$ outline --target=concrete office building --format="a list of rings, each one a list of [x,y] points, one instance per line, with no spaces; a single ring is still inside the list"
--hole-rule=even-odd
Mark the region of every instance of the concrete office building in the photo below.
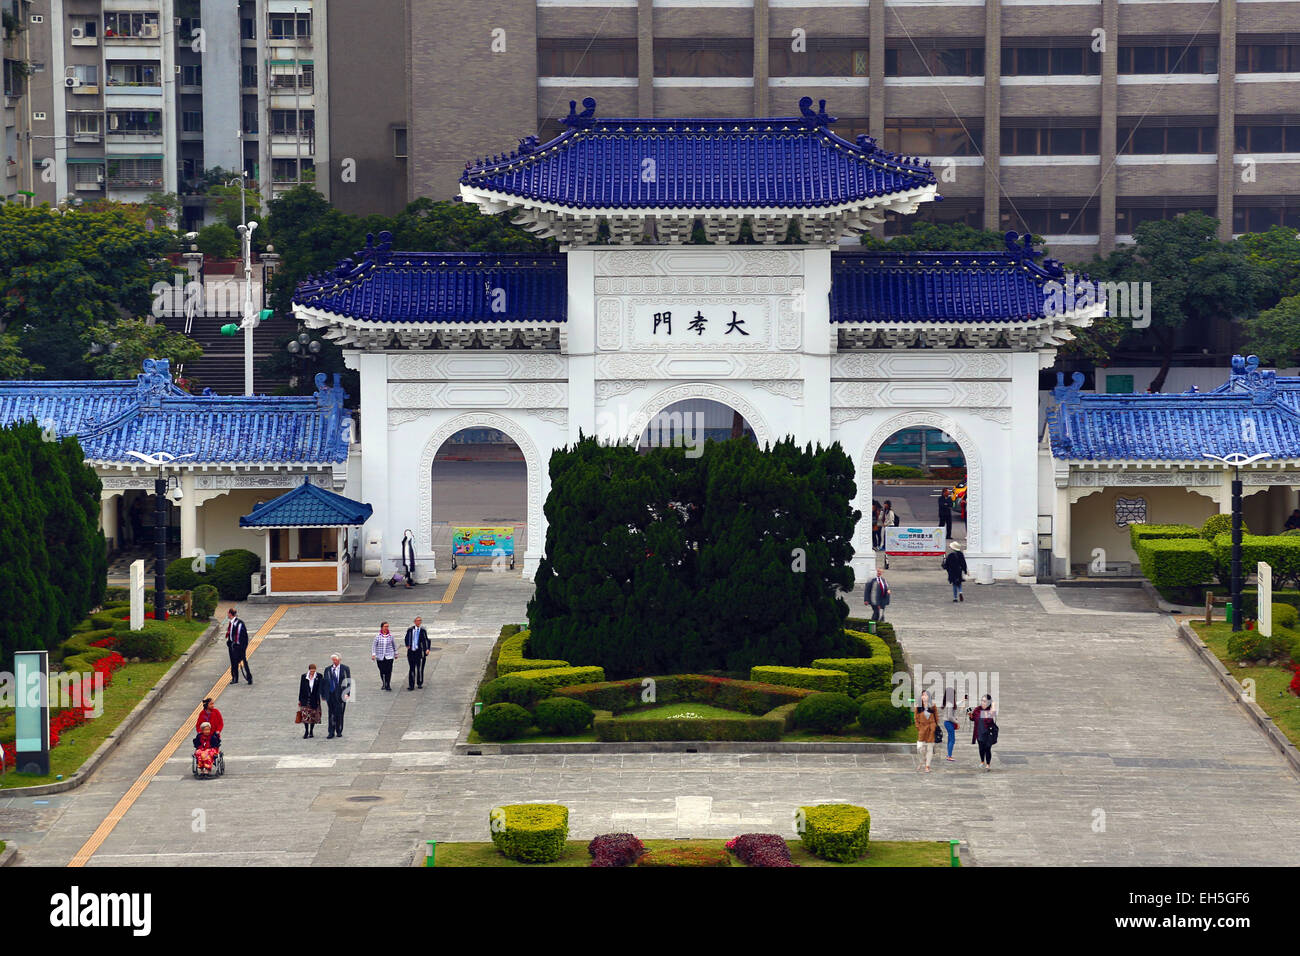
[[[1042,234],[1058,257],[1075,262],[1122,241],[1143,221],[1199,208],[1221,219],[1223,237],[1283,223],[1300,227],[1300,116],[1293,91],[1300,76],[1300,3],[1271,0],[999,0],[458,0],[405,4],[409,8],[410,158],[388,164],[410,164],[408,195],[451,198],[467,158],[509,150],[519,129],[535,128],[544,142],[554,136],[571,100],[596,97],[600,116],[717,117],[792,115],[801,96],[825,98],[840,136],[872,135],[888,149],[933,160],[945,202],[928,207],[921,217]],[[890,217],[884,235],[904,229],[902,219]],[[334,117],[335,131],[352,118]]]
[[[316,131],[315,115],[327,107],[327,79],[315,75],[315,57],[327,55],[323,29],[314,29],[313,0],[8,0],[5,6],[6,145],[12,176],[6,178],[6,199],[30,190],[34,203],[100,198],[139,202],[153,192],[190,193],[208,168],[243,169],[267,199],[313,176],[316,161],[328,153],[328,130]],[[195,224],[204,220],[202,198],[190,196],[185,203],[185,222]]]

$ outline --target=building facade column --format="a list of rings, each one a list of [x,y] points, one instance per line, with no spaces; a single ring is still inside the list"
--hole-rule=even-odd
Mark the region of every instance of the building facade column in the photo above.
[[[653,88],[654,70],[653,0],[638,0],[637,38],[638,54],[638,117],[654,117],[654,92]]]
[[[580,432],[585,436],[597,435],[595,407],[596,318],[594,313],[595,303],[595,249],[589,248],[573,248],[567,254],[567,301],[564,333],[568,382],[568,438],[571,443],[577,442]]]
[[[386,353],[362,351],[355,354],[360,377],[361,434],[363,446],[361,486],[362,499],[373,506],[373,516],[363,530],[363,554],[369,573],[381,574],[385,554],[400,555],[401,531],[391,540],[390,529],[397,524],[390,506],[389,483],[388,378],[388,357]],[[428,557],[432,551],[432,541],[417,541],[418,554]],[[367,542],[377,534],[381,539],[378,549],[371,549]]]
[[[803,414],[802,433],[798,436],[801,443],[812,442],[828,446],[831,440],[831,362],[835,347],[836,330],[830,320],[829,309],[831,286],[831,250],[827,248],[811,248],[804,251],[804,291],[796,300],[802,319]]]
[[[180,548],[182,557],[191,557],[201,545],[198,540],[197,527],[197,513],[198,505],[196,499],[195,479],[193,473],[186,471],[179,476],[182,497],[179,503],[180,519]]]
[[[1218,238],[1222,241],[1231,240],[1233,232],[1233,205],[1235,190],[1236,171],[1234,163],[1235,147],[1236,37],[1237,33],[1236,0],[1220,0],[1219,46],[1218,60],[1217,211],[1219,223]]]
[[[769,58],[770,14],[768,0],[753,0],[753,99],[754,117],[765,117],[771,115],[770,109]]]
[[[100,528],[108,542],[108,548],[110,553],[120,548],[122,543],[118,540],[118,511],[120,492],[115,491],[109,492],[105,491],[101,495]]]
[[[1118,0],[1102,0],[1101,6],[1103,38],[1104,45],[1101,52],[1099,156],[1100,179],[1098,198],[1098,211],[1099,253],[1104,256],[1114,250],[1116,230],[1117,172],[1115,162],[1117,151],[1117,114],[1118,102],[1117,79],[1119,32]]]
[[[1037,352],[1027,351],[1009,353],[1011,376],[1009,387],[1009,404],[1011,409],[1010,446],[1010,466],[1003,473],[1008,475],[1033,476],[1038,475],[1038,394],[1039,356]],[[1011,524],[1005,531],[1009,534],[1016,559],[1017,579],[1022,583],[1033,583],[1037,578],[1037,543],[1038,495],[1012,486],[999,491],[1008,496]],[[1020,563],[1026,559],[1023,550],[1027,540],[1030,563],[1027,569]],[[991,482],[985,481],[986,497],[995,492]],[[985,548],[989,547],[989,529],[985,526]]]
[[[985,0],[985,55],[983,141],[984,172],[983,193],[983,220],[985,229],[1001,232],[1000,143],[1001,91],[1001,0]]]

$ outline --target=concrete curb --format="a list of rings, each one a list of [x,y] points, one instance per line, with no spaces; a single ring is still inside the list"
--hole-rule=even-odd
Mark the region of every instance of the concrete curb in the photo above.
[[[206,646],[219,627],[219,621],[213,620],[191,645],[190,649],[180,656],[172,666],[146,694],[80,768],[67,779],[58,783],[22,788],[0,789],[0,799],[11,797],[47,795],[72,790],[88,780],[103,761],[122,741],[128,733],[148,715],[156,705],[169,685],[180,678]]]
[[[646,741],[642,742],[590,742],[519,744],[502,743],[484,744],[457,743],[452,750],[454,754],[462,756],[485,756],[533,754],[619,754],[657,753],[812,754],[843,753],[911,753],[916,751],[915,743],[861,742],[779,742],[693,741]]]
[[[17,861],[18,851],[16,846],[9,844],[0,856],[0,868],[17,865]]]
[[[1207,665],[1261,731],[1288,762],[1293,772],[1300,776],[1300,752],[1276,726],[1271,718],[1256,702],[1246,699],[1243,688],[1218,658],[1187,624],[1178,624],[1177,629],[1179,635]]]
[[[1204,607],[1198,607],[1172,604],[1164,600],[1155,587],[1148,581],[1144,579],[1142,583],[1142,588],[1152,600],[1159,610],[1169,613],[1186,614],[1191,615],[1204,614]]]

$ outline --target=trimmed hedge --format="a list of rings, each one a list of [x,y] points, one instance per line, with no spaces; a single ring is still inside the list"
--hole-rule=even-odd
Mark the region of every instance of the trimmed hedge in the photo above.
[[[532,715],[524,708],[516,704],[507,702],[485,706],[473,720],[473,728],[480,738],[487,741],[503,741],[520,737],[533,723]]]
[[[794,722],[797,727],[833,734],[840,732],[856,718],[859,708],[852,698],[843,693],[815,693],[801,701],[795,707],[793,713]]]
[[[1300,610],[1288,603],[1271,602],[1272,622],[1275,630],[1279,628],[1294,628],[1300,621]]]
[[[203,621],[209,621],[214,615],[219,599],[219,594],[216,588],[209,584],[202,584],[192,591],[192,616],[194,620]]]
[[[661,741],[779,741],[785,728],[785,720],[772,717],[716,718],[670,718],[635,720],[621,720],[611,717],[598,717],[593,720],[596,740],[607,742]]]
[[[800,837],[805,847],[817,857],[835,862],[847,863],[855,861],[867,851],[869,843],[870,813],[863,807],[846,804],[825,804],[815,806],[801,807],[803,827]]]
[[[752,715],[765,715],[782,705],[796,703],[813,692],[806,689],[700,675],[686,674],[568,686],[556,689],[555,695],[582,700],[597,710],[604,710],[616,715],[648,703],[663,704],[688,701],[708,704]]]
[[[884,736],[901,729],[913,722],[913,712],[908,708],[894,706],[891,693],[887,691],[875,691],[864,695],[858,701],[859,707],[858,720],[860,728],[866,733],[873,736]]]
[[[570,696],[555,694],[558,688],[572,685],[602,682],[606,678],[603,668],[595,666],[567,666],[554,668],[517,671],[507,676],[529,681],[537,685],[546,692],[543,696]]]
[[[570,667],[569,662],[559,660],[527,659],[526,654],[529,635],[528,630],[517,630],[514,634],[502,642],[496,664],[498,676],[520,671],[549,669]],[[508,625],[517,629],[518,625]]]
[[[1212,541],[1222,533],[1231,533],[1232,527],[1232,514],[1219,513],[1211,516],[1203,523],[1200,533],[1203,539]],[[1243,536],[1248,534],[1248,529],[1243,519],[1241,526]]]
[[[534,682],[518,678],[512,675],[506,675],[483,684],[480,689],[479,700],[486,706],[509,702],[530,710],[547,695],[545,691]]]
[[[112,648],[92,647],[66,658],[62,662],[61,667],[63,671],[91,671],[95,662],[115,652]]]
[[[248,596],[251,589],[250,576],[261,568],[261,559],[254,552],[244,549],[230,549],[220,553],[209,575],[211,579],[209,583],[216,587],[222,600],[244,601]]]
[[[591,725],[594,715],[593,709],[585,702],[563,697],[550,697],[539,702],[534,711],[534,718],[539,728],[548,734],[563,735],[579,734]]]
[[[1156,524],[1136,523],[1129,525],[1130,542],[1133,549],[1136,553],[1139,541],[1151,539],[1189,539],[1201,537],[1200,529],[1190,525],[1178,524]]]
[[[128,660],[136,658],[146,661],[167,661],[174,655],[172,630],[163,622],[146,621],[141,631],[116,631],[117,643],[114,649]]]
[[[104,629],[76,632],[59,646],[57,656],[59,663],[70,657],[82,654],[91,649],[93,643],[102,639],[115,636],[113,629],[108,628]],[[101,648],[94,648],[95,651]]]
[[[888,649],[894,672],[907,670],[904,652],[898,640],[892,624],[888,622],[877,622],[877,638],[885,643]],[[844,621],[846,632],[850,631],[871,636],[868,630],[869,620],[849,617]]]
[[[751,682],[773,684],[805,688],[821,692],[847,694],[849,686],[849,676],[845,671],[819,668],[801,667],[788,667],[764,665],[751,668],[750,677]]]
[[[1213,577],[1215,570],[1215,557],[1210,542],[1199,539],[1147,539],[1139,542],[1137,550],[1143,574],[1155,587],[1193,587],[1201,584]]]
[[[848,684],[847,693],[854,698],[873,690],[887,690],[891,689],[892,663],[887,653],[879,657],[861,658],[823,658],[812,661],[812,667],[846,672],[848,676]]]
[[[926,472],[922,469],[911,466],[882,463],[873,464],[873,479],[895,479],[922,478],[926,477]]]
[[[493,809],[490,818],[491,839],[498,849],[507,858],[526,863],[540,863],[553,862],[562,856],[568,835],[568,807],[556,804],[515,804]]]
[[[1271,566],[1275,582],[1294,581],[1300,577],[1300,536],[1264,535],[1242,534],[1242,559],[1243,575],[1249,576],[1255,569],[1257,562],[1263,561]],[[1214,560],[1223,570],[1230,568],[1232,546],[1230,532],[1217,535],[1212,542]]]
[[[169,589],[192,590],[207,581],[207,569],[200,573],[193,570],[194,558],[180,557],[166,564],[166,579]]]

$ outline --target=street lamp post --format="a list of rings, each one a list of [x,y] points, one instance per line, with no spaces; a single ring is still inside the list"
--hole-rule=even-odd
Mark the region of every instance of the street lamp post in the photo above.
[[[319,354],[322,347],[320,342],[314,339],[306,332],[301,332],[297,337],[286,344],[286,350],[299,362],[299,371],[305,371],[306,363],[315,359]],[[295,376],[294,388],[298,384],[297,380],[301,376]]]
[[[165,451],[150,455],[132,450],[128,454],[148,464],[158,466],[158,473],[154,484],[155,500],[154,541],[155,575],[155,620],[166,620],[166,522],[167,518],[166,499],[168,482],[163,473],[164,465],[171,462],[194,457],[193,452],[176,457]],[[175,499],[180,500],[182,493],[178,485]]]
[[[1233,611],[1231,625],[1232,632],[1240,632],[1243,628],[1242,593],[1243,579],[1241,561],[1242,531],[1242,484],[1239,473],[1239,467],[1271,457],[1268,453],[1261,453],[1249,456],[1239,453],[1222,456],[1206,452],[1203,457],[1217,460],[1233,467],[1233,478],[1231,486],[1231,510],[1232,517],[1231,540],[1232,547],[1231,568],[1231,598]]]

